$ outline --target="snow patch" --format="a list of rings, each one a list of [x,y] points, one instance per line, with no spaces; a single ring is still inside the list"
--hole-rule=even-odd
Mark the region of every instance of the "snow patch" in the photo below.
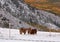
[[[34,42],[40,41],[38,42],[42,41],[51,42],[49,41],[54,42],[60,42],[60,33],[47,32],[44,32],[38,31],[36,35],[31,35],[27,34],[23,35],[25,34],[19,34],[19,30],[17,29],[11,29],[1,28],[0,26],[0,39],[4,38],[5,39],[13,40],[17,40],[17,41],[18,42],[18,40],[26,41],[32,41],[30,42],[36,41]],[[9,35],[9,29],[10,31],[10,38]],[[1,38],[1,36],[2,36],[2,37]]]

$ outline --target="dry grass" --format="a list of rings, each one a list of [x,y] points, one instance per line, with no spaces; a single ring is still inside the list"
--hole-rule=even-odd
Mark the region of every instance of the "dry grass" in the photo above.
[[[51,3],[51,1],[49,4],[48,0],[25,0],[25,3],[29,4],[29,5],[38,9],[40,9],[45,10],[51,12],[56,14],[54,15],[56,15],[60,16],[60,6],[57,4],[60,2],[55,3]]]
[[[33,23],[28,23],[28,24],[33,26],[36,27],[38,27],[36,28],[40,30],[38,31],[42,31],[51,32],[60,32],[60,28],[59,30],[51,29],[41,25]]]

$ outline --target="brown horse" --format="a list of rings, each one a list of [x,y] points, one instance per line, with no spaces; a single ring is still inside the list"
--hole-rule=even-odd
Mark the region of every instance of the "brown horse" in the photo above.
[[[26,30],[28,29],[25,28],[20,28],[19,31],[21,35],[23,33],[26,34]]]

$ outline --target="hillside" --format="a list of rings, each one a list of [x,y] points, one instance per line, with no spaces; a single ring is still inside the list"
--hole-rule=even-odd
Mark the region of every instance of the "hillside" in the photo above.
[[[0,18],[6,17],[5,18],[9,19],[9,22],[11,22],[7,24],[11,24],[10,23],[14,26],[11,27],[16,29],[19,28],[23,27],[26,28],[32,27],[30,28],[36,28],[40,31],[44,31],[53,32],[60,32],[60,17],[53,14],[53,13],[42,10],[37,9],[33,7],[32,7],[24,2],[24,0],[0,0],[0,14],[1,12],[0,16],[1,14],[4,15]],[[0,19],[0,20],[0,27],[2,25],[3,28],[4,26],[3,27],[4,23],[4,22],[8,22],[6,21],[3,21],[3,24],[1,20],[3,19]],[[44,2],[46,2],[45,0]],[[33,2],[33,1],[32,0],[32,2]],[[41,0],[41,2],[42,2],[42,1]]]
[[[38,9],[44,10],[55,14],[56,15],[60,16],[60,7],[59,3],[60,5],[60,0],[28,0],[30,1],[26,0],[25,1],[25,3],[29,4],[29,5]]]

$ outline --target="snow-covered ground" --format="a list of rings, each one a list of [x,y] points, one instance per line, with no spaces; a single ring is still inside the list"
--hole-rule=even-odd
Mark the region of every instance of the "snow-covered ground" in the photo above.
[[[23,34],[19,34],[19,30],[17,29],[11,29],[1,28],[0,26],[0,41],[3,42],[60,42],[60,33],[47,32],[38,31],[36,35],[30,35],[26,33],[25,35]],[[9,33],[9,29],[10,31],[10,36]]]

